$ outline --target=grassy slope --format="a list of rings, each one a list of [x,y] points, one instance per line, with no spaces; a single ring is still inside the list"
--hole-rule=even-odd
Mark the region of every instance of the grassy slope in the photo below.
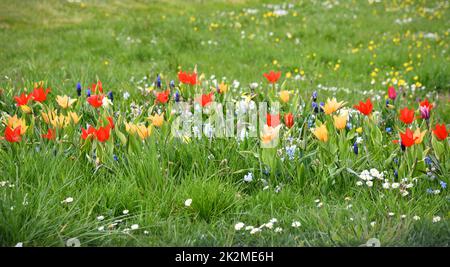
[[[257,159],[251,154],[257,144],[218,141],[211,147],[206,140],[185,146],[172,142],[164,146],[150,145],[144,149],[145,156],[123,159],[111,170],[101,169],[96,172],[82,160],[53,154],[53,148],[41,144],[39,152],[17,151],[17,155],[6,149],[0,151],[0,176],[17,184],[13,189],[1,188],[0,221],[0,244],[10,246],[22,240],[27,245],[63,245],[69,237],[78,237],[84,245],[359,245],[371,237],[378,237],[384,245],[448,245],[448,220],[440,224],[431,223],[432,216],[448,214],[448,201],[444,195],[431,196],[424,193],[428,182],[415,189],[410,198],[405,199],[396,194],[387,194],[383,197],[349,185],[324,191],[318,178],[329,175],[325,171],[315,174],[310,173],[306,184],[297,177],[280,177],[265,191],[260,184],[250,186],[241,184],[243,175],[259,168]],[[384,89],[379,78],[374,86],[370,85],[370,74],[374,68],[403,70],[403,63],[420,53],[422,57],[414,63],[414,71],[403,75],[410,82],[416,74],[428,88],[449,89],[448,53],[441,54],[449,44],[445,32],[449,27],[448,8],[436,19],[417,18],[411,24],[399,25],[392,23],[397,18],[410,17],[417,13],[385,12],[383,4],[373,6],[363,3],[353,5],[348,1],[329,10],[320,5],[303,1],[297,9],[298,16],[263,19],[260,13],[255,22],[249,17],[238,18],[241,28],[235,27],[237,19],[228,15],[222,17],[214,12],[229,11],[239,12],[244,7],[262,7],[256,2],[236,1],[235,6],[222,2],[185,2],[103,1],[90,1],[84,6],[57,1],[1,1],[0,6],[0,87],[5,88],[9,99],[13,91],[30,86],[30,82],[45,80],[55,91],[73,95],[76,82],[87,84],[99,77],[112,91],[128,90],[138,98],[130,78],[161,72],[174,79],[178,66],[191,70],[196,63],[202,73],[237,79],[243,84],[262,80],[261,73],[271,68],[295,72],[296,68],[303,69],[314,85],[342,86],[354,89]],[[281,234],[270,231],[253,236],[234,231],[233,225],[239,221],[258,226],[275,216],[285,231]],[[115,231],[108,234],[96,230],[107,223],[95,220],[98,215],[104,215],[107,221],[125,217],[120,230],[137,222],[142,229],[130,235]],[[422,39],[422,45],[416,49],[417,42],[405,37],[398,46],[391,39],[408,31],[438,32],[444,43]],[[448,103],[439,108],[441,119],[449,119]],[[376,49],[377,58],[367,50],[370,40],[381,46]],[[68,196],[74,196],[74,203],[64,206],[60,202]],[[298,87],[308,95],[311,83],[305,82]],[[183,201],[188,198],[194,198],[192,208],[184,208]],[[211,31],[207,29],[212,22],[227,24]],[[241,31],[255,35],[253,40],[241,39]],[[303,226],[297,229],[289,227],[293,220],[300,220]],[[343,94],[350,104],[361,98]],[[127,36],[141,40],[141,44],[127,42]],[[218,41],[218,46],[200,44],[209,40]],[[349,51],[362,43],[361,51],[354,54]],[[284,186],[279,194],[273,191],[281,182]],[[314,199],[320,199],[325,205],[318,209]],[[413,215],[420,215],[423,220],[416,222],[412,220]],[[373,159],[389,153],[379,151]],[[353,179],[336,174],[335,179]],[[131,210],[128,216],[121,215],[124,209]],[[340,70],[332,71],[339,59]],[[301,45],[295,45],[294,38],[300,38]],[[290,39],[285,36],[288,31],[295,37]],[[395,217],[388,217],[387,212],[395,212]],[[366,160],[362,169],[371,167]],[[408,219],[401,219],[400,214],[406,214]],[[370,221],[376,221],[375,227],[370,226]]]

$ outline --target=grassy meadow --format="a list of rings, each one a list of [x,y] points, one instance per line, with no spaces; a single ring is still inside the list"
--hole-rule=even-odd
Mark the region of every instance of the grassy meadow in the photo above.
[[[448,246],[450,241],[449,214],[450,140],[447,136],[450,122],[450,74],[449,65],[450,3],[445,1],[315,1],[240,1],[162,1],[127,0],[123,1],[1,0],[0,5],[0,167],[0,246],[71,246],[80,242],[80,246],[361,246],[374,237],[384,246]],[[249,102],[280,102],[280,122],[268,126],[281,137],[276,148],[263,149],[260,144],[272,136],[264,132],[257,138],[218,138],[174,137],[170,129],[176,118],[175,103],[182,100],[192,104],[192,111],[204,102],[193,97],[193,93],[213,96],[216,102],[234,101],[241,109],[250,110]],[[15,97],[30,96],[36,88],[52,88],[41,102],[35,94],[23,103]],[[191,85],[179,76],[180,71],[196,72],[196,84]],[[369,98],[374,108],[366,115],[355,106]],[[262,75],[272,70],[281,72],[281,77],[272,83]],[[403,108],[414,110],[413,121],[405,122]],[[101,96],[100,107],[90,102],[88,95]],[[423,108],[425,99],[432,103],[428,119]],[[408,144],[407,129],[420,131]],[[344,127],[336,127],[336,115],[345,117]],[[85,136],[90,124],[98,130]],[[284,117],[292,113],[292,124]]]

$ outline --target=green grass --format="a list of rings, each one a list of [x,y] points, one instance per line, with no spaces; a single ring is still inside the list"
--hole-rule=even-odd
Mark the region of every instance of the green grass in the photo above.
[[[396,103],[396,111],[406,106],[416,109],[415,99],[426,96],[435,103],[430,123],[450,123],[449,102],[450,81],[449,60],[449,4],[441,1],[387,1],[371,4],[367,1],[340,1],[328,9],[324,1],[294,1],[286,16],[273,17],[265,5],[280,1],[85,1],[76,4],[65,1],[7,1],[0,2],[0,101],[1,121],[8,113],[26,117],[29,127],[25,141],[14,145],[0,139],[0,181],[10,181],[0,188],[0,246],[13,246],[20,241],[26,246],[64,246],[69,238],[77,237],[83,246],[359,246],[372,237],[380,239],[382,246],[449,246],[449,190],[440,187],[439,181],[449,182],[450,166],[448,153],[439,154],[439,143],[446,153],[450,150],[448,140],[432,145],[433,137],[429,132],[421,145],[408,148],[405,154],[391,142],[404,127],[384,105],[385,91],[394,78],[426,89],[412,91],[408,85]],[[152,108],[154,97],[138,89],[150,86],[157,74],[162,74],[164,84],[177,79],[179,69],[192,71],[195,65],[209,83],[211,74],[220,82],[224,76],[229,87],[237,79],[241,86],[228,94],[238,101],[242,93],[247,93],[251,82],[261,83],[260,88],[268,87],[262,73],[273,69],[282,71],[285,88],[292,91],[290,103],[282,108],[284,112],[297,110],[297,96],[305,103],[292,131],[282,131],[283,135],[294,137],[299,153],[293,161],[288,160],[284,149],[290,142],[285,138],[280,142],[284,161],[277,157],[278,168],[267,176],[258,138],[239,142],[233,139],[193,140],[187,144],[171,137],[167,121],[162,129],[154,129],[150,138],[133,148],[120,144],[116,134],[99,166],[88,159],[90,152],[82,151],[79,128],[65,129],[56,142],[43,140],[40,136],[48,127],[38,119],[31,125],[31,115],[24,115],[14,105],[13,95],[32,90],[34,82],[42,81],[53,89],[46,103],[56,109],[55,95],[76,96],[75,86],[78,81],[85,87],[101,78],[105,90],[115,93],[114,111],[122,113],[116,128],[125,133],[124,119],[131,121],[130,104],[134,102],[146,109]],[[332,118],[319,114],[319,120],[328,122],[331,140],[326,144],[319,143],[304,127],[310,114],[310,94],[316,89],[319,93],[319,102],[334,95],[350,107],[369,96],[381,98],[374,102],[374,109],[381,112],[382,120],[376,125],[359,118],[353,120],[355,127],[364,127],[365,143],[357,157],[351,150],[356,130],[347,131],[343,142],[332,127]],[[400,178],[417,178],[417,183],[404,198],[395,190],[384,190],[379,183],[372,188],[355,186],[359,178],[351,173],[376,168],[393,180],[393,169],[398,169]],[[79,98],[74,108],[79,115],[83,114],[81,126],[97,121],[98,115]],[[272,228],[252,235],[248,230],[235,231],[234,226],[239,222],[258,227],[273,218],[278,220]],[[439,158],[433,181],[426,174],[425,155]],[[386,122],[392,123],[394,135],[385,134]],[[244,182],[243,178],[249,171],[255,176],[251,183]],[[429,188],[441,190],[440,194],[427,194]],[[134,224],[140,225],[138,230],[123,231]],[[411,22],[399,24],[394,21],[412,18]],[[258,13],[250,14],[243,9],[259,9]],[[190,208],[184,205],[185,199],[193,199]],[[294,220],[302,223],[297,229],[291,226]],[[132,95],[127,101],[122,96],[125,91]],[[68,197],[73,197],[73,203],[61,203]],[[433,223],[434,216],[440,216],[442,221]],[[436,39],[426,37],[428,33],[437,34]],[[35,114],[39,115],[40,106],[34,105]],[[283,227],[281,234],[274,231],[275,227]],[[301,74],[303,80],[295,80],[294,76]],[[122,220],[115,227],[109,227],[117,220]],[[419,120],[415,125],[425,127]],[[335,91],[323,88],[338,87]],[[115,163],[112,153],[119,158]]]

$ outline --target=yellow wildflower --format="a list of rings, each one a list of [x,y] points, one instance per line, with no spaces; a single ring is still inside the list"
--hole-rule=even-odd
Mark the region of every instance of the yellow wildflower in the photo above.
[[[23,112],[29,114],[33,111],[32,110],[28,105],[21,105],[20,107],[22,111]]]
[[[228,90],[228,86],[223,82],[221,82],[218,86],[220,94],[221,93],[226,93]]]

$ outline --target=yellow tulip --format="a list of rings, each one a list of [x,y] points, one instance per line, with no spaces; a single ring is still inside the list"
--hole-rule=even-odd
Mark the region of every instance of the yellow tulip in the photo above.
[[[149,118],[148,119],[152,121],[152,125],[153,125],[157,127],[161,127],[163,125],[164,119],[164,113],[160,114],[161,115],[156,114],[153,116],[149,116]]]
[[[316,127],[316,128],[312,130],[313,134],[315,135],[317,139],[321,141],[326,142],[328,141],[328,132],[325,124],[320,125],[322,126]]]
[[[336,98],[332,98],[331,101],[328,97],[327,101],[323,107],[325,114],[329,115],[338,110],[344,105],[345,105],[345,101],[337,102]]]
[[[77,124],[80,120],[82,116],[78,116],[77,113],[73,112],[69,111],[71,112],[68,112],[68,116],[74,124]]]
[[[334,115],[333,117],[334,121],[334,126],[337,128],[335,129],[341,130],[345,128],[347,123],[347,114],[342,114],[338,116]]]
[[[151,127],[147,127],[143,124],[141,124],[136,126],[136,130],[140,138],[143,140],[150,136],[152,131]]]
[[[62,114],[61,114],[57,116],[55,116],[52,120],[51,118],[50,123],[53,127],[61,129],[62,128],[64,128],[68,126],[70,122],[70,117],[67,116],[67,117]]]
[[[51,110],[49,111],[45,113],[46,112],[41,112],[41,115],[44,120],[46,124],[50,124],[50,121],[53,120],[54,117],[56,117],[56,110]]]
[[[283,103],[287,103],[289,101],[290,97],[289,92],[285,90],[284,90],[280,92],[280,99]]]
[[[125,122],[126,131],[130,134],[133,134],[137,133],[139,137],[143,140],[150,136],[152,131],[151,127],[147,127],[143,124],[135,125],[137,124],[129,123]]]
[[[424,137],[427,131],[428,130],[424,130],[422,133],[420,130],[420,128],[418,128],[414,131],[413,135],[413,139],[417,139],[415,140],[415,144],[419,144],[422,143]]]
[[[281,129],[281,124],[276,127],[272,127],[267,125],[265,125],[261,134],[261,140],[264,144],[268,144],[269,143],[273,140],[278,137],[279,131],[280,127]]]
[[[125,126],[127,134],[128,133],[133,134],[135,133],[137,129],[135,125],[134,124],[125,122]]]
[[[12,117],[8,117],[6,121],[6,125],[13,130],[18,127],[21,126],[20,135],[26,134],[25,133],[28,127],[26,124],[26,123],[25,119],[21,118],[19,119],[16,114]]]
[[[64,108],[65,109],[69,107],[75,102],[77,101],[77,99],[73,99],[66,95],[64,96],[58,96],[60,95],[56,96],[56,100],[60,107]]]

